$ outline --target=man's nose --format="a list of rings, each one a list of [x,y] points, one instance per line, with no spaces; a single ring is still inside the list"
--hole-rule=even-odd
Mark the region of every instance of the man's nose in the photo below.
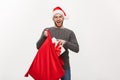
[[[60,20],[59,16],[57,19],[58,20]]]

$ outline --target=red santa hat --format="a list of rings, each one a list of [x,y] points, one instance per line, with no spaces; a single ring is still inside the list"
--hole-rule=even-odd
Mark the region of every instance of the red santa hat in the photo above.
[[[65,12],[61,7],[58,6],[54,8],[53,11],[53,16],[56,14],[60,14],[64,16],[65,19],[69,19],[68,18]]]

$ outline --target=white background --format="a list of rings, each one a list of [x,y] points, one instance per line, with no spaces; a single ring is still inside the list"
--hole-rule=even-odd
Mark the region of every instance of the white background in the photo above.
[[[51,17],[52,15],[52,9],[56,6],[61,6],[66,12],[69,17],[69,20],[66,20],[64,24],[65,27],[71,29],[75,32],[77,38],[80,46],[80,52],[77,54],[70,52],[70,58],[72,74],[72,80],[120,80],[120,35],[120,1],[118,0],[59,0],[25,0],[1,0],[0,3],[0,80],[33,80],[31,77],[25,78],[24,75],[28,69],[37,51],[36,47],[36,43],[38,40],[40,36],[43,29],[47,27],[53,26],[53,22]]]

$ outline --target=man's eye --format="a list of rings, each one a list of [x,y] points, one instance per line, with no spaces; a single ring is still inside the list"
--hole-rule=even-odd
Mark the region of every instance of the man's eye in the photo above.
[[[58,17],[53,17],[56,18]]]

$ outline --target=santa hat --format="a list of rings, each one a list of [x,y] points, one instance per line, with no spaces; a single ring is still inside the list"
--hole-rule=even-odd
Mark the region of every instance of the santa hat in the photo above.
[[[68,18],[65,12],[61,7],[58,6],[54,8],[53,11],[53,16],[56,14],[60,14],[64,16],[65,19],[69,19]]]

